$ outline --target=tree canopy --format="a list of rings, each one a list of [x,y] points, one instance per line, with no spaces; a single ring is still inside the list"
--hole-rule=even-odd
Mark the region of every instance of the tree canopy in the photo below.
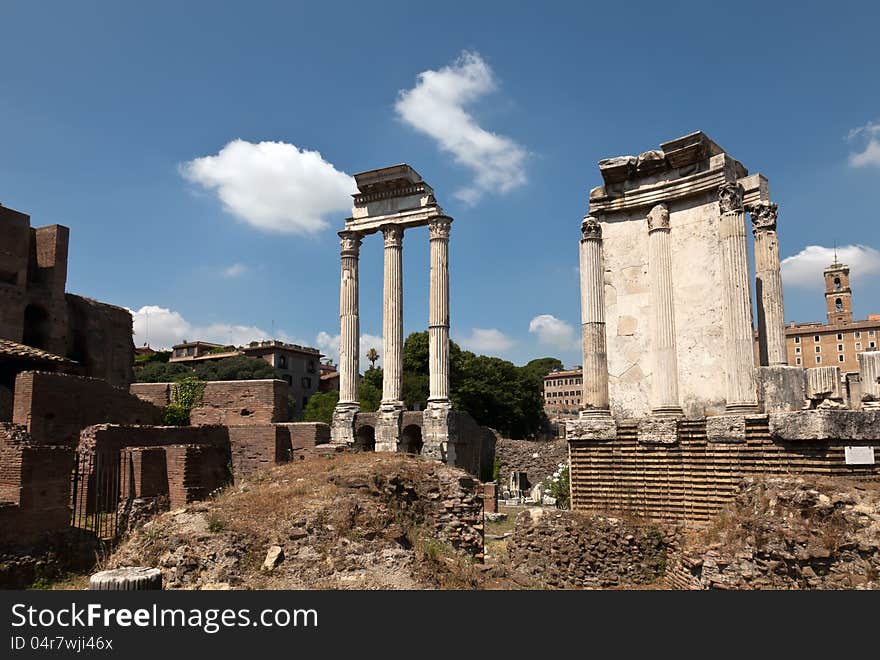
[[[198,363],[191,367],[187,364],[175,363],[151,362],[135,368],[134,373],[136,382],[176,382],[191,375],[199,379],[209,381],[265,379],[275,378],[275,371],[272,365],[261,359],[244,356],[236,356],[218,360],[214,360]]]

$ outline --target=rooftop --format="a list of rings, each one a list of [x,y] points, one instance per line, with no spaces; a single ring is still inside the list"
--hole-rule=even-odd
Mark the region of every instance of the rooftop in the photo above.
[[[0,339],[0,356],[9,359],[25,360],[29,361],[71,365],[77,363],[67,358],[33,347],[6,339]]]

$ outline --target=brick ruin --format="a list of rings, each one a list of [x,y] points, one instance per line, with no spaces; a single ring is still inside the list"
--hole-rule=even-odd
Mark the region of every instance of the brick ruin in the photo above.
[[[590,191],[589,212],[581,226],[580,257],[583,365],[583,395],[579,419],[566,422],[571,465],[571,506],[586,512],[620,511],[658,520],[703,524],[733,497],[743,477],[780,474],[817,475],[878,480],[875,452],[880,446],[880,416],[873,410],[879,381],[880,352],[860,354],[861,378],[843,378],[839,367],[787,367],[777,227],[778,204],[771,202],[767,178],[753,174],[700,131],[663,144],[661,149],[599,161],[603,184]],[[750,260],[746,232],[747,213],[754,233],[754,260]],[[757,311],[758,356],[753,348],[753,306]],[[751,273],[755,279],[755,300],[751,294]]]
[[[331,429],[325,424],[288,422],[287,383],[276,380],[208,382],[202,402],[195,409],[191,426],[177,427],[161,426],[162,408],[169,400],[171,384],[135,384],[129,392],[97,379],[49,372],[22,372],[16,378],[11,422],[0,422],[0,546],[16,546],[37,543],[49,533],[70,528],[72,509],[82,514],[117,514],[118,507],[131,505],[132,500],[152,499],[162,506],[176,508],[205,497],[230,482],[245,479],[266,466],[326,453]]]

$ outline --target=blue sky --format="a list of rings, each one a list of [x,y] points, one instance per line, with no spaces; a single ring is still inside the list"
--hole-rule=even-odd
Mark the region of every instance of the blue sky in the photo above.
[[[427,9],[408,3],[55,3],[5,2],[0,9],[0,203],[30,214],[34,225],[61,223],[72,228],[68,290],[137,310],[149,309],[151,343],[200,338],[235,342],[267,334],[332,350],[338,327],[338,244],[350,173],[408,161],[430,182],[446,211],[455,218],[451,247],[452,336],[466,346],[518,362],[553,354],[570,364],[578,361],[577,239],[589,189],[601,182],[595,163],[601,158],[656,149],[660,142],[701,129],[751,170],[767,174],[778,212],[788,320],[823,319],[821,272],[835,240],[852,269],[856,316],[880,312],[880,218],[875,197],[880,180],[880,80],[876,33],[880,11],[878,3],[748,3],[538,3],[446,2]],[[408,231],[404,241],[405,331],[427,327],[427,231]],[[364,342],[381,348],[381,240],[366,239],[361,255],[361,307]],[[145,340],[147,315],[136,316],[137,342]]]

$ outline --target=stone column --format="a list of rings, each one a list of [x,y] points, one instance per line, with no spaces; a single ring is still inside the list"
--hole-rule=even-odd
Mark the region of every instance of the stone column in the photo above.
[[[395,225],[390,225],[382,228],[384,239],[384,281],[383,314],[383,391],[381,408],[384,412],[403,409],[401,397],[403,328],[402,251],[403,227]]]
[[[771,202],[759,201],[749,207],[753,227],[756,277],[756,293],[758,300],[758,324],[760,363],[767,366],[781,366],[787,364],[787,355],[785,342],[783,293],[781,280],[778,238],[776,229],[777,215],[777,205]]]
[[[721,214],[720,225],[723,289],[723,326],[725,345],[727,396],[726,412],[731,413],[757,412],[757,403],[750,285],[742,185],[729,182],[721,185],[718,192]]]
[[[440,216],[429,221],[430,253],[429,341],[429,396],[428,403],[430,407],[449,407],[449,293],[448,248],[452,219],[446,216]]]
[[[647,216],[649,252],[648,264],[651,298],[652,414],[663,416],[679,416],[683,414],[680,406],[678,392],[674,312],[672,282],[672,257],[669,239],[670,228],[668,207],[662,203],[653,207]]]
[[[871,351],[858,354],[858,358],[861,384],[861,405],[863,409],[880,409],[880,351]]]
[[[607,356],[605,326],[604,283],[604,271],[601,227],[597,219],[591,216],[586,216],[581,224],[582,236],[580,243],[580,273],[583,369],[581,418],[598,416],[610,417],[609,402]]]
[[[340,390],[339,401],[334,412],[331,434],[332,442],[354,442],[354,416],[359,409],[358,387],[359,371],[359,316],[358,259],[362,236],[359,232],[341,231],[339,235],[341,239],[340,337],[339,358]]]

